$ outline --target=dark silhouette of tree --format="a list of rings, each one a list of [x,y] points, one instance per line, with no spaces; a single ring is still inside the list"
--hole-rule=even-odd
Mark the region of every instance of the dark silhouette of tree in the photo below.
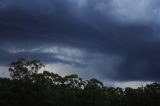
[[[27,60],[23,58],[19,58],[21,59],[18,59],[15,61],[11,63],[11,67],[9,69],[11,78],[14,79],[30,79],[31,76],[35,74],[43,67],[45,66],[38,60]]]
[[[45,70],[41,73],[39,71],[44,65],[38,60],[30,60],[22,58],[20,59],[15,60],[17,61],[12,62],[11,66],[9,69],[11,77],[9,78],[0,78],[0,106],[33,106],[37,105],[42,106],[67,106],[65,105],[74,106],[137,106],[160,106],[160,83],[155,83],[147,85],[144,87],[140,87],[136,89],[130,88],[126,88],[124,89],[120,88],[108,87],[104,86],[102,82],[96,79],[84,80],[77,75],[74,74],[65,76],[63,77],[59,75]]]

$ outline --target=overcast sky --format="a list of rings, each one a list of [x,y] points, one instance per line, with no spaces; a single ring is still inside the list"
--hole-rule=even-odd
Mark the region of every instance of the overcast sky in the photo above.
[[[11,61],[17,58],[22,57],[35,59],[39,59],[46,64],[46,69],[63,75],[70,74],[77,74],[86,79],[94,77],[99,79],[104,82],[112,85],[116,84],[118,86],[136,86],[139,84],[143,84],[156,81],[156,83],[160,81],[160,0],[0,0],[0,70],[0,76],[4,77],[8,75],[7,68]]]

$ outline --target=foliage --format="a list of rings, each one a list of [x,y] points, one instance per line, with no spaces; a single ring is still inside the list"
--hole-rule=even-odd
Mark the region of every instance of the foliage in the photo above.
[[[159,83],[155,83],[138,88],[137,89],[129,88],[122,89],[122,88],[107,87],[103,85],[103,83],[96,79],[84,80],[76,75],[68,75],[63,77],[51,72],[45,71],[42,73],[37,72],[44,66],[40,61],[36,60],[29,60],[21,58],[17,60],[12,63],[10,68],[9,69],[11,78],[0,78],[0,105],[3,106],[33,106],[37,105],[42,106],[67,106],[65,105],[74,106],[133,106],[137,105],[144,106],[160,106],[160,85]]]

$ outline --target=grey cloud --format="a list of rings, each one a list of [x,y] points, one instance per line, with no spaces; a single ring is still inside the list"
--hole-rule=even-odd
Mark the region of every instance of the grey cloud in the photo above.
[[[28,51],[14,52],[16,53],[11,52],[1,49],[0,50],[1,53],[0,58],[1,58],[0,62],[0,66],[10,66],[10,62],[11,62],[19,58],[35,59],[42,60],[42,62],[45,62],[46,64],[49,63],[57,63],[68,64],[73,65],[77,67],[81,67],[86,65],[85,64],[76,62],[77,61],[65,60],[61,59],[55,56],[60,55],[55,53],[51,53],[35,52],[29,52],[31,51],[27,52]]]
[[[139,21],[132,23],[124,22],[126,23],[121,22],[110,14],[114,7],[110,6],[111,1],[101,0],[102,1],[94,0],[88,0],[82,5],[79,4],[73,0],[65,1],[67,0],[35,0],[33,1],[29,0],[25,1],[17,0],[0,0],[0,33],[1,37],[0,42],[1,53],[0,57],[2,62],[7,62],[20,56],[31,57],[29,58],[35,57],[43,60],[50,63],[56,61],[68,64],[75,63],[71,61],[60,60],[56,58],[49,58],[54,54],[46,53],[33,53],[25,52],[14,54],[5,52],[5,50],[12,46],[17,48],[24,49],[28,50],[44,46],[45,47],[50,47],[56,45],[61,47],[66,46],[80,49],[89,52],[81,58],[88,60],[94,60],[96,64],[98,62],[92,58],[98,58],[96,57],[89,57],[88,54],[93,54],[98,53],[103,55],[107,58],[108,55],[114,55],[118,57],[123,58],[121,63],[113,69],[113,68],[106,68],[105,62],[109,62],[104,59],[104,63],[95,67],[96,70],[95,73],[101,75],[104,79],[109,78],[113,80],[131,81],[140,80],[150,80],[159,81],[160,72],[157,70],[160,70],[159,64],[160,62],[160,45],[158,36],[159,30],[159,25],[157,25],[158,21],[154,19],[154,22],[150,21],[142,21],[140,24]],[[84,67],[83,63],[76,63],[83,65],[79,67]],[[98,70],[100,65],[102,71]],[[114,61],[112,66],[114,67]],[[157,22],[155,25],[155,21]]]

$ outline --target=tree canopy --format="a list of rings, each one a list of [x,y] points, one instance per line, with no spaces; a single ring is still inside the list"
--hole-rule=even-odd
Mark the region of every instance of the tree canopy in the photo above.
[[[30,60],[22,58],[11,63],[11,67],[9,69],[10,74],[10,78],[0,78],[0,106],[30,106],[34,105],[45,106],[67,106],[65,105],[74,106],[133,106],[137,105],[144,106],[160,106],[160,83],[155,83],[147,85],[144,87],[140,87],[136,89],[131,88],[127,88],[123,89],[118,87],[117,88],[104,86],[102,82],[94,78],[93,78],[89,80],[84,80],[77,75],[73,74],[71,75],[67,75],[63,77],[57,74],[47,71],[43,70],[42,74],[38,71],[45,66],[38,60]]]

